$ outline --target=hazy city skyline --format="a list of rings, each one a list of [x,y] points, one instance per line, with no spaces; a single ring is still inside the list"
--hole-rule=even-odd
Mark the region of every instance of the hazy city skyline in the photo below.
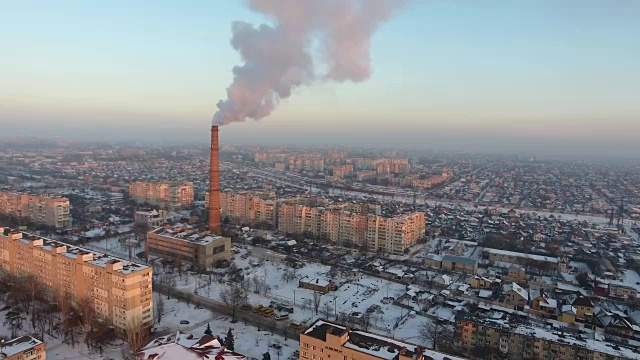
[[[322,82],[298,89],[267,118],[258,123],[232,124],[223,128],[222,143],[228,143],[362,145],[453,149],[477,151],[538,153],[545,155],[628,157],[640,155],[640,144],[635,140],[640,130],[640,106],[636,99],[640,91],[639,3],[632,1],[528,1],[514,2],[489,0],[473,4],[467,1],[412,1],[381,26],[371,39],[372,76],[367,82],[334,84]],[[0,59],[0,119],[6,136],[29,135],[86,140],[157,140],[171,142],[207,142],[209,121],[232,78],[231,68],[241,61],[229,43],[232,21],[240,20],[255,24],[271,21],[249,10],[241,0],[221,3],[155,3],[153,8],[127,2],[95,3],[60,2],[54,6],[39,2],[10,3],[0,17],[0,31],[7,36],[2,40],[8,51]]]

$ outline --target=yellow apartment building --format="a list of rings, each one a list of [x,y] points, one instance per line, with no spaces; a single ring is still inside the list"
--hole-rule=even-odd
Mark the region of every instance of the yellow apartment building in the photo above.
[[[237,192],[225,191],[220,193],[221,210],[221,214],[223,218],[227,217],[234,222],[246,224],[267,224],[275,227],[277,215],[277,201],[275,197],[275,193],[266,191],[245,191]],[[205,196],[205,206],[208,207],[208,193]]]
[[[424,237],[425,231],[425,214],[421,212],[406,214],[393,217],[386,217],[370,215],[367,224],[367,231],[366,238],[368,245],[370,251],[377,251],[386,252],[390,254],[399,255],[403,254],[404,250],[416,244],[418,239]]]
[[[148,266],[131,262],[57,241],[6,228],[0,227],[0,268],[18,276],[35,276],[45,286],[58,295],[68,296],[75,300],[89,299],[97,315],[111,323],[118,334],[124,334],[133,327],[149,328],[153,323],[152,269]]]
[[[70,205],[68,199],[63,197],[44,195],[35,195],[13,192],[0,192],[0,213],[14,216],[20,218],[24,218],[29,221],[35,223],[60,228],[66,228],[70,226]]]
[[[193,206],[194,200],[194,190],[192,182],[182,181],[156,182],[139,181],[129,183],[129,196],[135,201],[139,203],[147,203],[164,208],[174,209],[187,208]]]

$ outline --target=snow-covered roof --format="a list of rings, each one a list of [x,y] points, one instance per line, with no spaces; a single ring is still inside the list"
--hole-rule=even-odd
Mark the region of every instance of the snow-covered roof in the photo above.
[[[29,350],[43,343],[41,341],[34,338],[30,336],[22,336],[8,341],[4,343],[0,349],[0,359],[4,359],[6,357],[10,357],[21,353]]]
[[[325,341],[328,333],[338,337],[348,331],[347,341],[341,346],[381,359],[391,360],[396,359],[402,351],[404,356],[415,358],[418,351],[422,351],[424,355],[430,357],[435,360],[442,360],[446,358],[454,360],[462,360],[462,359],[427,350],[421,349],[416,345],[391,338],[371,333],[357,330],[352,330],[341,325],[322,320],[318,320],[302,334]]]
[[[504,290],[506,291],[504,292],[513,291],[526,300],[530,299],[529,298],[529,295],[527,291],[516,283],[510,283],[512,284],[505,285]]]
[[[466,313],[459,313],[459,319],[460,319],[495,328],[501,328],[513,333],[562,344],[574,346],[622,358],[634,359],[638,358],[638,353],[632,349],[607,342],[599,339],[596,333],[594,338],[578,337],[574,337],[566,333],[562,333],[544,328],[525,325],[518,325],[510,324],[506,321],[502,320],[495,320],[487,318],[483,319],[478,319],[477,315]]]
[[[300,282],[310,284],[319,286],[323,287],[327,286],[331,284],[331,281],[321,278],[315,278],[311,279],[301,279]]]
[[[197,338],[190,334],[185,334],[178,332],[175,336],[171,335],[157,338],[139,351],[135,356],[141,360],[171,360],[175,359],[186,360],[198,360],[206,358],[214,358],[218,360],[245,360],[247,356],[225,349],[217,339],[212,336],[206,335],[200,338]]]
[[[558,263],[559,261],[557,258],[545,256],[530,254],[516,252],[504,250],[489,248],[485,248],[484,251],[492,254],[509,256],[513,257],[526,258],[537,261],[546,262]]]
[[[118,258],[86,249],[62,242],[41,237],[24,232],[19,232],[23,235],[21,240],[26,242],[33,241],[35,247],[50,252],[55,248],[60,248],[64,247],[65,252],[59,252],[58,254],[72,259],[76,259],[81,256],[86,263],[103,268],[107,268],[107,264],[121,264],[123,265],[114,267],[113,271],[123,274],[131,274],[141,270],[150,268],[145,265]],[[38,245],[39,241],[42,241],[42,245]]]
[[[207,232],[194,229],[192,225],[176,224],[171,227],[161,227],[154,230],[152,232],[157,235],[174,239],[198,244],[205,245],[223,238],[220,236],[212,235]]]

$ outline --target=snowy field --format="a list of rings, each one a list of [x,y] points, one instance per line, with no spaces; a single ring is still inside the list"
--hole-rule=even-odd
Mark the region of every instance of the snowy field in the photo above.
[[[260,331],[256,328],[239,323],[232,324],[229,317],[216,314],[204,309],[196,309],[192,306],[172,299],[168,300],[163,296],[165,303],[165,311],[160,323],[155,326],[155,332],[150,339],[179,331],[197,336],[203,336],[208,323],[214,334],[224,339],[229,328],[233,329],[235,344],[235,350],[250,357],[261,359],[263,354],[269,350],[272,359],[278,359],[278,350],[273,346],[280,347],[280,360],[287,360],[299,349],[299,342],[295,339],[288,339],[268,331]],[[106,348],[103,355],[91,354],[82,342],[74,348],[65,344],[59,339],[46,335],[45,341],[48,360],[79,359],[92,359],[96,360],[121,359],[121,347]],[[9,338],[11,334],[10,330],[3,324],[7,310],[0,313],[0,336]],[[24,328],[19,332],[19,336],[35,333],[28,318],[23,322]],[[190,322],[185,325],[179,323],[185,320]],[[154,297],[157,301],[158,295],[154,293]]]
[[[111,348],[106,348],[103,356],[95,354],[91,354],[82,341],[74,348],[62,343],[62,340],[45,334],[44,342],[46,346],[47,358],[49,360],[78,359],[93,359],[97,360],[120,359],[120,354],[121,350],[119,347]],[[35,338],[38,332],[33,329],[28,315],[25,315],[26,319],[23,323],[23,329],[19,331],[19,336],[28,335],[33,335]],[[7,310],[0,313],[0,337],[10,338],[11,332],[4,324],[5,317]]]
[[[315,263],[308,263],[301,269],[296,269],[293,275],[288,280],[286,274],[294,271],[283,263],[271,261],[261,261],[250,256],[242,256],[247,254],[247,249],[239,249],[239,253],[235,255],[234,263],[241,270],[248,284],[249,304],[253,306],[261,305],[268,306],[273,301],[294,307],[294,312],[289,315],[289,320],[303,324],[309,324],[317,318],[324,318],[333,320],[337,317],[356,313],[365,314],[371,306],[377,305],[377,310],[370,313],[369,331],[388,336],[394,336],[400,339],[409,339],[413,342],[420,341],[416,337],[420,325],[429,320],[418,315],[414,318],[408,318],[409,310],[394,305],[382,299],[389,297],[396,299],[406,293],[406,286],[367,275],[354,275],[349,271],[334,272],[330,274],[331,267]],[[191,275],[184,271],[181,278],[176,276],[176,289],[184,292],[193,293],[219,301],[221,291],[230,285],[214,281],[210,284],[206,275]],[[314,291],[298,287],[298,279],[317,279],[333,279],[339,286],[337,291],[321,295],[317,313],[314,304]],[[257,294],[254,287],[254,278],[269,285],[269,290],[259,290]],[[161,266],[154,265],[154,275],[159,276],[163,271]],[[394,324],[400,321],[399,326],[394,329]],[[413,301],[408,304],[418,306]]]

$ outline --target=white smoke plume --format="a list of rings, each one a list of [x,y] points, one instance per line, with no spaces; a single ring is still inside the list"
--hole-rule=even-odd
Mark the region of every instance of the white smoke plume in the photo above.
[[[233,22],[231,45],[240,53],[244,64],[233,68],[234,81],[227,89],[227,99],[217,102],[218,109],[213,119],[213,124],[222,125],[247,119],[258,120],[271,114],[281,99],[290,97],[293,89],[316,81],[359,82],[367,80],[371,76],[370,53],[370,42],[372,36],[382,22],[388,19],[409,0],[249,0],[250,9],[273,18],[274,23],[256,26],[242,21]]]

